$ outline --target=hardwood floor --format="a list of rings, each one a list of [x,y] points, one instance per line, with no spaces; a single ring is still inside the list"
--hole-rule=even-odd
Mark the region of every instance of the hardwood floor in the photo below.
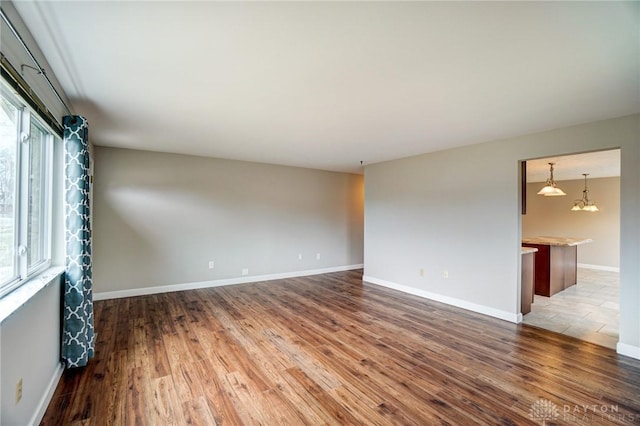
[[[95,302],[97,340],[95,357],[85,369],[66,370],[43,420],[43,425],[204,425],[229,424],[298,425],[374,424],[433,425],[484,425],[569,424],[573,425],[640,424],[640,361],[618,355],[612,350],[534,327],[509,323],[362,282],[360,270],[301,278]]]

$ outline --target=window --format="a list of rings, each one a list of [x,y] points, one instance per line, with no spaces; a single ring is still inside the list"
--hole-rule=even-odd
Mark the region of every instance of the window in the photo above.
[[[17,199],[16,176],[17,141],[18,139],[17,132],[19,124],[19,111],[16,106],[8,101],[3,94],[1,99],[0,132],[0,282],[5,283],[16,278],[17,272],[15,249],[17,244],[15,200]]]
[[[51,225],[51,177],[52,147],[55,136],[18,98],[3,87],[1,88],[0,109],[0,297],[18,286],[30,277],[40,272],[50,265],[51,255],[50,233]]]

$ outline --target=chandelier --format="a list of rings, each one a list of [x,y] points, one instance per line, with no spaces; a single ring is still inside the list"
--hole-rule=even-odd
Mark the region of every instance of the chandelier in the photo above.
[[[554,163],[550,162],[552,163],[548,163],[550,166],[550,177],[546,180],[546,185],[536,194],[546,196],[563,196],[567,194],[556,186],[553,173],[554,169]]]
[[[585,184],[584,189],[582,193],[582,199],[575,200],[571,211],[585,211],[594,212],[599,211],[598,207],[596,206],[595,202],[589,200],[588,195],[587,182],[587,178],[588,174],[583,173]]]

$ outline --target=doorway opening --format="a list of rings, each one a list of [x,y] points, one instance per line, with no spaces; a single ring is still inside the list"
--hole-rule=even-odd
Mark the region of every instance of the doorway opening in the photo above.
[[[523,171],[523,206],[521,226],[523,244],[539,250],[532,255],[534,260],[530,309],[524,302],[529,297],[524,287],[529,269],[523,253],[523,307],[523,323],[554,331],[614,349],[619,339],[620,205],[620,149],[604,151],[528,160]],[[567,195],[547,196],[537,194],[550,178],[553,166],[553,183]]]

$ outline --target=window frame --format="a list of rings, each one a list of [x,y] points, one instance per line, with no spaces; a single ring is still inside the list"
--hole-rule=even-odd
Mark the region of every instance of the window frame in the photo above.
[[[31,130],[33,126],[38,127],[43,135],[42,144],[42,173],[40,181],[42,193],[40,197],[42,203],[43,211],[39,212],[40,218],[42,222],[40,230],[42,234],[39,239],[41,254],[40,258],[37,262],[30,264],[28,254],[23,256],[26,264],[26,276],[29,277],[38,273],[47,268],[51,265],[52,211],[52,182],[53,178],[52,169],[52,155],[54,140],[53,132],[45,126],[45,124],[38,120],[31,120],[30,125],[30,138],[28,152],[25,156],[30,167],[33,144]],[[25,240],[29,245],[28,225],[31,219],[29,208],[29,199],[23,209],[24,213],[24,221],[27,222],[27,235]],[[25,191],[29,197],[31,187],[29,185]],[[25,173],[24,178],[30,183],[29,175]]]
[[[1,96],[13,105],[18,111],[17,138],[16,142],[15,179],[16,185],[14,215],[14,276],[6,281],[0,283],[0,298],[2,298],[51,266],[52,262],[52,249],[53,191],[53,156],[54,144],[61,143],[61,138],[21,97],[2,80],[0,86]],[[45,134],[42,139],[42,151],[43,168],[41,177],[43,210],[40,214],[42,221],[38,243],[41,247],[42,253],[39,260],[33,264],[29,264],[29,230],[30,216],[29,212],[31,147],[33,147],[31,129],[32,124]]]

